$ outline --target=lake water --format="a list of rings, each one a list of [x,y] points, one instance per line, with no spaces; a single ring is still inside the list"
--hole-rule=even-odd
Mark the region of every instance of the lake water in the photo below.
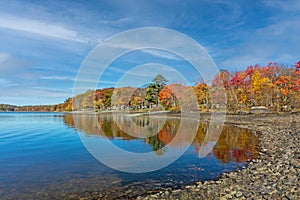
[[[213,148],[205,158],[199,158],[199,151],[205,141],[207,124],[197,122],[196,134],[189,147],[187,137],[174,138],[180,131],[187,135],[191,132],[192,120],[186,121],[183,128],[179,128],[182,120],[173,117],[164,119],[157,117],[136,117],[132,118],[125,115],[120,115],[114,118],[110,114],[94,115],[79,114],[75,115],[59,113],[0,113],[0,199],[47,199],[76,198],[85,194],[93,193],[111,198],[119,198],[126,196],[136,196],[151,190],[157,190],[168,187],[179,188],[186,184],[192,184],[200,180],[216,179],[219,174],[244,166],[247,160],[257,157],[258,136],[250,130],[225,125],[221,134]],[[141,153],[152,152],[155,157],[162,158],[173,152],[179,152],[186,148],[188,149],[180,158],[163,168],[155,171],[144,173],[131,173],[121,172],[110,168],[98,161],[85,147],[81,140],[102,144],[101,142],[109,140],[112,144],[128,152]],[[121,166],[124,159],[115,152],[111,152],[111,156]],[[138,137],[138,134],[143,134],[146,127],[145,135]],[[96,147],[101,150],[104,146]]]

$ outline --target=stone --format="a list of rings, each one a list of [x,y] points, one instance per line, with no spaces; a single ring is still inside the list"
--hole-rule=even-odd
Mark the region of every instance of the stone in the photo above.
[[[249,111],[249,113],[254,114],[267,114],[274,113],[266,107],[264,106],[254,106],[256,107],[251,107]]]
[[[182,191],[179,189],[175,190],[173,190],[172,193],[178,193]]]
[[[237,192],[237,194],[236,192],[234,196],[238,198],[239,198],[244,194],[240,191]]]
[[[149,196],[152,198],[158,198],[160,196],[158,194],[154,194],[154,195]]]

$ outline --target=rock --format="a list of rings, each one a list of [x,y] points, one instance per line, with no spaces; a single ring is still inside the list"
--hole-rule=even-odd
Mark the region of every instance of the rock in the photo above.
[[[288,200],[297,200],[298,199],[295,195],[289,194],[285,196]]]
[[[266,107],[264,106],[254,106],[256,107],[251,107],[249,111],[249,113],[254,114],[267,114],[274,113]]]
[[[226,193],[230,193],[230,189],[226,188],[225,191]]]
[[[179,189],[175,190],[173,190],[172,193],[178,193],[182,191]]]
[[[245,196],[247,198],[248,198],[252,195],[250,194],[252,193],[249,192],[245,193],[244,197]]]
[[[240,114],[249,114],[249,111],[243,110],[238,110],[237,113]]]
[[[202,183],[203,182],[200,181],[196,182],[196,185],[202,185]]]
[[[270,195],[272,195],[276,193],[278,191],[276,189],[272,188],[268,189],[267,188],[267,193]]]
[[[152,198],[159,198],[159,195],[158,194],[154,194],[154,195],[149,196]]]
[[[293,183],[291,181],[287,179],[283,179],[283,181],[282,181],[284,185],[291,185]]]
[[[239,191],[236,193],[235,194],[234,196],[237,198],[240,198],[243,194],[241,191]]]
[[[267,152],[267,150],[268,149],[264,148],[260,150],[263,152]]]

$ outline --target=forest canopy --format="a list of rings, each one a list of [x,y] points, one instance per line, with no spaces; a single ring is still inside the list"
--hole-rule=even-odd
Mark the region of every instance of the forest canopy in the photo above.
[[[218,107],[218,94],[222,98],[220,87],[226,92],[227,100],[225,109],[229,111],[249,110],[252,106],[264,106],[273,111],[287,111],[300,109],[300,60],[293,66],[280,65],[277,63],[271,62],[264,66],[257,65],[249,66],[244,70],[233,72],[226,70],[221,70],[216,75],[209,85],[203,81],[197,82],[192,86],[188,86],[176,83],[168,83],[168,81],[162,74],[158,74],[147,87],[141,88],[130,87],[116,88],[108,88],[93,90],[89,90],[82,94],[66,99],[65,102],[57,105],[37,106],[15,106],[3,104],[0,105],[0,111],[58,111],[93,110],[97,111],[108,110],[161,110],[180,111],[184,105],[190,110],[208,111]],[[193,105],[191,101],[191,96],[195,96],[197,105]],[[212,102],[212,96],[216,98]]]

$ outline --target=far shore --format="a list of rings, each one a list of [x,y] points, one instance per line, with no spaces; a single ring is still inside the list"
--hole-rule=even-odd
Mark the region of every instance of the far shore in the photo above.
[[[182,112],[178,111],[167,111],[169,110],[161,111],[157,111],[137,110],[103,110],[99,111],[89,110],[83,110],[79,111],[0,111],[0,113],[55,113],[76,114],[95,114],[97,115],[114,113],[115,114],[126,114],[134,116],[151,115],[159,115],[163,114],[174,115],[182,114]],[[273,111],[269,112],[262,112],[252,113],[248,111],[228,111],[224,110],[220,111],[212,110],[208,110],[210,111],[196,111],[186,112],[183,114],[200,114],[207,115],[215,113],[221,114],[232,115],[270,115],[274,114],[276,115],[295,114],[300,113],[300,111],[298,110],[276,112]]]

